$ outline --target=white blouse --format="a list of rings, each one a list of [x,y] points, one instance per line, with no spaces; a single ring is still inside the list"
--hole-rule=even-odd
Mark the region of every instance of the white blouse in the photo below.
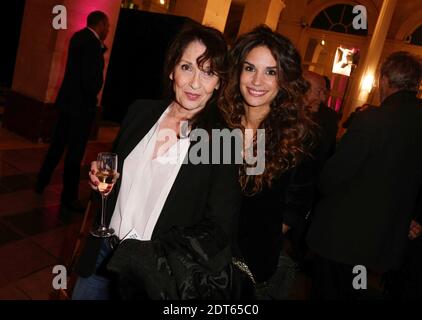
[[[122,179],[121,185],[110,225],[115,231],[117,236],[122,239],[135,230],[139,240],[150,240],[154,229],[166,200],[188,151],[190,144],[190,138],[180,139],[167,150],[164,154],[152,159],[157,138],[159,125],[169,111],[168,107],[160,118],[145,136],[124,160]]]

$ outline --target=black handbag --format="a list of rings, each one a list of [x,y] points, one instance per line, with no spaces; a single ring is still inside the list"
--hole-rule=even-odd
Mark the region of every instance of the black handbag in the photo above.
[[[165,236],[152,241],[142,241],[130,239],[124,241],[119,244],[107,266],[108,270],[115,272],[118,276],[119,293],[123,299],[186,300],[194,299],[205,300],[224,300],[253,299],[255,294],[253,277],[246,265],[237,259],[232,259],[230,247],[224,236],[217,231],[206,228],[198,227],[183,231],[174,228]]]

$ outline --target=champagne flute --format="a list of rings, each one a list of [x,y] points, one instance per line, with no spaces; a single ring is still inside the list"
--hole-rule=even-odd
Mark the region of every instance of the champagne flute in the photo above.
[[[115,231],[111,228],[108,228],[105,223],[106,207],[107,197],[111,190],[116,180],[118,179],[119,175],[117,172],[117,168],[118,160],[117,154],[104,152],[105,153],[99,153],[97,157],[97,170],[96,177],[99,179],[98,190],[100,192],[102,200],[101,215],[101,220],[100,224],[96,230],[92,230],[91,233],[93,236],[100,237],[109,237],[113,235]]]

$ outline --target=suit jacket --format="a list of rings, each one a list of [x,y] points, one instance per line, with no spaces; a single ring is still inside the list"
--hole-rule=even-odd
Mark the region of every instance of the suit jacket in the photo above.
[[[315,214],[307,239],[309,246],[320,255],[335,261],[351,265],[361,264],[381,272],[386,270],[398,268],[402,261],[410,223],[417,204],[417,196],[422,184],[422,105],[415,92],[401,91],[386,98],[379,108],[370,109],[357,114],[334,155],[327,163],[322,173],[320,184],[321,199],[317,205]]]
[[[177,226],[181,228],[190,227],[195,225],[216,224],[230,239],[237,212],[240,206],[241,195],[236,164],[193,164],[189,161],[182,165],[166,200],[152,235],[152,240],[156,239],[170,231],[173,226]],[[123,172],[124,160],[154,125],[169,104],[169,101],[137,100],[130,108],[114,144],[113,149],[118,155],[118,172]],[[87,276],[95,272],[95,264],[100,248],[101,241],[90,236],[75,271],[83,276]],[[121,183],[121,178],[116,183],[108,201],[106,223],[109,224],[113,213]],[[192,140],[188,154],[195,144]],[[212,144],[210,144],[210,157],[212,153]],[[222,145],[217,146],[222,150]],[[224,152],[220,152],[221,158]]]
[[[73,35],[70,41],[66,68],[63,80],[56,101],[56,105],[63,111],[69,111],[75,113],[81,113],[87,109],[96,107],[97,103],[97,96],[103,84],[103,70],[104,66],[103,49],[100,41],[89,28],[84,28]]]
[[[414,212],[413,219],[417,222],[422,225],[422,188],[420,188],[418,195]]]
[[[328,158],[334,154],[336,146],[336,138],[338,127],[338,114],[332,109],[322,104],[321,104],[319,109],[314,116],[314,120],[319,126],[319,136],[317,149],[315,152],[315,158],[319,161],[320,166],[320,170],[322,168]]]

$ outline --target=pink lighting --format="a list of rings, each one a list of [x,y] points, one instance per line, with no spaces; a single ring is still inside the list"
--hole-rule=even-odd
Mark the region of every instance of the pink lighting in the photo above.
[[[67,25],[68,29],[56,31],[57,35],[55,46],[54,54],[47,93],[47,101],[54,101],[60,86],[64,73],[67,56],[67,50],[70,39],[75,32],[86,27],[86,19],[89,13],[93,11],[98,10],[105,12],[109,18],[110,26],[109,34],[104,44],[110,49],[105,54],[105,63],[104,74],[106,74],[110,53],[112,46],[116,26],[120,9],[121,0],[68,0],[63,3],[67,10]]]
[[[349,77],[347,76],[333,73],[331,79],[331,89],[332,95],[328,101],[328,105],[332,108],[337,112],[340,112],[345,94],[346,94],[347,86],[349,79]]]

